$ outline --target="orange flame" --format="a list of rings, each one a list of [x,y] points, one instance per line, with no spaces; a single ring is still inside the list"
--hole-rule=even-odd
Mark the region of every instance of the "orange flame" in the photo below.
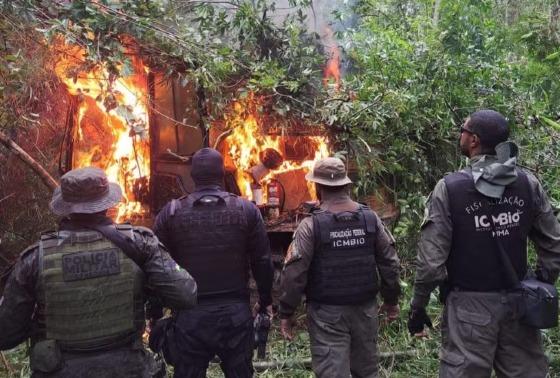
[[[325,40],[329,43],[324,46],[327,48],[329,56],[325,67],[323,73],[323,85],[327,88],[334,80],[334,85],[336,90],[340,90],[341,78],[340,66],[341,56],[340,51],[338,47],[332,30],[330,27],[325,27]]]
[[[301,136],[297,138],[304,138],[308,145],[313,149],[310,154],[313,158],[301,161],[286,160],[285,145],[287,138],[283,135],[266,135],[263,130],[264,122],[261,115],[262,101],[252,94],[243,100],[239,100],[234,103],[230,112],[226,116],[226,127],[232,131],[225,141],[227,145],[226,150],[226,165],[228,161],[236,168],[235,173],[236,182],[243,196],[251,200],[253,199],[251,185],[255,181],[248,170],[260,163],[260,155],[264,150],[271,148],[279,152],[284,158],[282,164],[276,169],[269,172],[260,182],[265,182],[278,174],[290,171],[302,170],[306,173],[311,169],[316,161],[329,155],[328,142],[326,136]],[[316,199],[314,186],[308,183],[307,187],[311,198]],[[266,202],[266,191],[264,194]]]
[[[116,217],[117,223],[133,215],[144,214],[147,210],[146,205],[142,204],[139,197],[148,190],[150,169],[149,123],[147,97],[147,72],[140,59],[132,57],[132,73],[126,77],[117,77],[109,72],[105,65],[95,65],[85,72],[80,68],[85,61],[85,52],[79,47],[66,45],[59,42],[57,48],[62,51],[55,65],[55,71],[60,80],[65,84],[70,94],[78,97],[78,101],[75,123],[75,135],[72,167],[97,166],[105,171],[110,181],[119,183],[125,200],[118,205]]]

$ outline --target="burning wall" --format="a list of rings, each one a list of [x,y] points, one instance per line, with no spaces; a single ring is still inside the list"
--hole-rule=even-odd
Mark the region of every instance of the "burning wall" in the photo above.
[[[134,214],[144,214],[147,210],[146,201],[141,201],[148,191],[150,171],[150,153],[147,78],[147,69],[137,56],[131,55],[130,75],[121,77],[109,72],[105,66],[95,66],[84,69],[85,55],[80,47],[59,44],[58,48],[59,54],[55,69],[57,75],[66,86],[70,95],[74,96],[75,110],[72,119],[73,124],[70,144],[72,148],[72,167],[96,166],[104,170],[111,181],[119,183],[123,192],[124,200],[117,208],[116,220],[120,221]]]
[[[184,185],[188,179],[188,167],[174,161],[161,149],[164,143],[175,154],[182,154],[183,146],[198,139],[201,148],[203,141],[198,134],[185,139],[177,128],[199,128],[179,121],[175,104],[177,96],[196,96],[195,92],[184,87],[178,94],[174,85],[168,86],[155,85],[151,99],[148,87],[149,70],[133,52],[128,56],[132,64],[122,71],[129,71],[125,77],[115,75],[102,65],[87,67],[83,50],[75,46],[62,45],[56,50],[61,51],[55,70],[61,81],[65,84],[74,104],[70,128],[71,168],[93,165],[104,169],[111,181],[118,182],[123,190],[125,201],[119,205],[115,217],[117,221],[129,220],[147,215],[151,204],[154,210],[165,201],[150,201],[148,197],[158,195],[148,192],[166,178],[176,177],[163,186],[175,185],[178,180],[183,191],[191,185]],[[211,124],[209,139],[211,146],[219,140],[217,147],[224,155],[227,169],[232,174],[235,191],[247,198],[263,204],[267,204],[267,186],[274,181],[283,188],[282,208],[289,210],[298,207],[302,202],[316,198],[314,188],[303,178],[316,161],[329,155],[328,141],[321,127],[304,124],[302,120],[285,118],[266,113],[266,105],[260,97],[250,95],[234,102],[222,121]],[[256,177],[254,168],[262,164],[262,156],[267,151],[273,151],[280,156],[280,164],[268,168],[266,174]],[[154,109],[167,102],[173,103],[171,115],[164,109]],[[158,127],[155,132],[151,132],[150,120],[158,120]],[[150,188],[151,174],[158,174],[157,182]],[[262,187],[262,197],[255,198],[255,187]],[[162,98],[166,98],[165,91],[170,91],[171,98],[160,104]],[[160,192],[178,193],[162,187]],[[173,119],[173,125],[167,125],[167,119]],[[225,132],[227,137],[219,139]],[[172,138],[176,143],[169,143]]]

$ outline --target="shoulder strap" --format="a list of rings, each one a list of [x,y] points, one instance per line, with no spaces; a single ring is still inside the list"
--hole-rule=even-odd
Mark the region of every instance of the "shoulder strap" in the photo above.
[[[170,207],[169,216],[172,217],[174,216],[176,211],[180,209],[182,205],[182,200],[188,197],[190,195],[185,195],[177,199],[172,199],[170,205]]]
[[[314,243],[314,249],[317,251],[321,251],[321,227],[320,223],[317,218],[316,214],[312,213],[311,218],[313,223]]]
[[[146,259],[136,245],[134,241],[131,237],[127,236],[123,233],[118,231],[115,225],[88,225],[83,227],[89,228],[95,230],[99,232],[105,237],[112,242],[125,253],[125,255],[135,262],[139,267],[142,267]]]
[[[177,199],[172,199],[171,202],[170,207],[169,216],[172,217],[175,215],[176,210],[180,209],[181,205],[181,202]]]
[[[328,244],[330,242],[330,238],[329,234],[330,230],[326,225],[329,216],[332,216],[332,213],[324,210],[321,210],[313,212],[312,216],[314,227],[314,233],[315,239],[319,244],[326,243]]]
[[[374,233],[376,229],[376,226],[377,222],[375,213],[368,206],[360,204],[360,208],[359,208],[363,215],[364,215],[366,227],[366,231],[369,233]]]

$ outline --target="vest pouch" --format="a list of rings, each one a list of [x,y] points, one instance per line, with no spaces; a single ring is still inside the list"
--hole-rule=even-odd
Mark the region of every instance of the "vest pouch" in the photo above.
[[[558,294],[556,289],[553,285],[533,279],[521,280],[521,312],[520,323],[533,328],[542,329],[555,328],[558,324]]]
[[[56,340],[46,339],[35,343],[31,351],[30,358],[30,367],[32,371],[37,371],[43,373],[52,373],[62,368],[63,364],[63,360],[61,350]]]

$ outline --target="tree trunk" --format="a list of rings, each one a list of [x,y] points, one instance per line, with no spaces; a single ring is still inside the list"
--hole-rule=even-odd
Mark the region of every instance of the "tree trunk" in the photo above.
[[[560,16],[560,0],[558,0],[551,6],[550,15],[549,28],[552,33],[555,34],[558,29]]]
[[[439,19],[439,13],[441,4],[441,0],[435,0],[435,2],[433,8],[432,25],[435,27],[437,27]]]
[[[0,143],[2,144],[11,151],[23,162],[30,168],[40,177],[43,182],[49,189],[54,190],[58,185],[57,181],[52,177],[44,167],[35,160],[26,152],[18,145],[12,140],[4,133],[0,130]]]
[[[508,25],[512,25],[517,22],[520,12],[520,2],[517,0],[508,0],[507,2],[506,15],[506,24]]]

